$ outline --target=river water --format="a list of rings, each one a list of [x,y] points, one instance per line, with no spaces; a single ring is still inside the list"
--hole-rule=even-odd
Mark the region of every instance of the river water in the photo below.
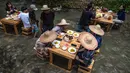
[[[33,49],[33,47],[37,38],[33,38],[25,36],[20,36],[22,35],[17,36],[13,35],[4,35],[3,31],[0,30],[0,54],[3,61],[0,61],[0,73],[67,73],[67,72],[56,67],[52,66],[48,64],[48,61],[44,60],[42,60],[36,57],[35,52]],[[100,55],[96,57],[94,66],[92,72],[93,73],[130,73],[130,45],[127,43],[130,43],[130,38],[127,36],[126,36],[119,32],[119,30],[113,30],[109,33],[105,33],[104,37],[103,38],[103,42]],[[59,22],[61,20],[59,19],[65,18],[69,22],[72,24],[72,28],[75,28],[75,23],[76,25],[80,17],[81,13],[80,11],[72,10],[67,11],[69,12],[64,12],[56,13],[55,23]],[[0,18],[5,17],[6,13],[5,8],[5,1],[1,0],[0,3]],[[21,0],[21,1],[14,0],[13,3],[19,10],[21,6],[25,5],[29,6],[30,2],[25,3],[25,2]],[[41,11],[39,9],[37,12],[36,10],[37,19],[39,19]],[[37,7],[40,9],[40,6]],[[5,53],[6,55],[6,56],[4,55]],[[14,2],[15,1],[17,2]]]

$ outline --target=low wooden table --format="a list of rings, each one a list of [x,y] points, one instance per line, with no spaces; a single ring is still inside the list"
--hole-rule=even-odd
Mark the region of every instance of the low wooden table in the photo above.
[[[100,22],[108,24],[107,25],[107,31],[110,31],[111,27],[113,24],[113,18],[112,20],[108,20],[103,18],[97,18],[99,19],[94,19],[95,23],[94,21],[95,26],[97,22]]]
[[[5,25],[13,25],[14,27],[15,34],[18,35],[18,32],[17,25],[19,25],[21,21],[19,20],[14,20],[10,19],[12,20],[6,20],[8,19],[4,18],[0,20],[2,22],[3,28],[5,33],[7,34],[6,28]]]
[[[76,54],[72,54],[68,52],[68,49],[65,51],[60,48],[58,49],[54,47],[50,49],[49,48],[50,56],[50,63],[53,64],[53,54],[55,54],[59,56],[61,56],[69,60],[68,63],[68,70],[71,70],[72,66],[72,63],[76,56],[77,52],[75,53]],[[78,40],[75,38],[71,41],[73,42],[68,43],[71,47],[71,44],[73,44],[77,45],[76,48],[78,52],[79,46],[80,48],[80,43],[76,41]],[[68,42],[65,42],[63,39],[60,44],[60,46],[62,46],[66,43]]]
[[[111,15],[112,18],[109,20],[104,18],[104,17],[99,18],[95,19],[97,18],[93,19],[95,21],[94,23],[96,26],[97,21],[98,22],[106,23],[107,25],[107,31],[110,31],[111,27],[112,26],[114,22],[113,23],[113,15]],[[103,13],[101,14],[106,14],[110,15],[110,14],[106,12],[107,13]],[[96,12],[96,14],[99,13],[101,12]]]

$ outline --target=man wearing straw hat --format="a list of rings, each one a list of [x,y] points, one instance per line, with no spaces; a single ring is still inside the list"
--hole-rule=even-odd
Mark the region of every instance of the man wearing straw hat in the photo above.
[[[95,36],[96,40],[98,41],[98,45],[96,49],[94,50],[98,50],[101,46],[102,42],[102,36],[104,35],[104,31],[102,30],[100,25],[99,24],[97,25],[90,25],[88,30],[89,30],[90,33]]]
[[[76,71],[76,73],[77,73],[78,67],[80,65],[87,67],[91,64],[93,57],[93,56],[95,52],[95,48],[96,48],[98,44],[96,38],[91,34],[87,32],[82,32],[79,37],[78,39],[81,44],[83,47],[84,48],[82,48],[78,51],[74,66],[73,65],[72,73]]]
[[[66,29],[69,24],[70,26],[70,23],[67,23],[65,19],[62,19],[61,22],[56,25],[52,30],[58,33],[64,32]]]
[[[57,37],[57,36],[56,32],[52,31],[48,31],[44,32],[36,42],[34,49],[36,50],[40,50],[40,51],[45,58],[49,58],[48,57],[49,53],[48,55],[48,50],[50,46],[50,42],[54,41]]]
[[[54,24],[54,19],[55,15],[54,12],[50,11],[50,8],[46,5],[42,5],[44,6],[40,9],[44,11],[41,13],[40,21],[41,19],[40,28],[41,32],[46,32],[44,31],[51,30],[53,28]]]

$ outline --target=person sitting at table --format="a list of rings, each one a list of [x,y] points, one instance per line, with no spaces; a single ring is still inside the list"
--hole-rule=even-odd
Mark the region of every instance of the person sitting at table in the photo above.
[[[65,31],[68,25],[70,25],[70,23],[67,23],[65,19],[62,19],[61,22],[56,25],[52,30],[53,31],[57,32],[58,34]]]
[[[73,69],[72,69],[71,73],[77,73],[78,67],[80,65],[86,67],[87,67],[91,64],[93,57],[93,56],[95,52],[95,48],[96,48],[98,44],[96,38],[91,34],[87,32],[82,32],[78,39],[79,41],[83,47],[84,48],[80,48],[77,54],[76,59],[74,63]]]
[[[48,49],[51,48],[50,43],[56,39],[57,37],[57,35],[55,31],[48,31],[44,32],[36,42],[34,49],[37,51],[38,50],[40,50],[40,53],[46,58],[50,57],[49,56]]]
[[[29,15],[28,11],[26,7],[22,7],[21,10],[22,11],[18,16],[19,19],[22,20],[24,26],[25,27],[21,29],[23,30],[27,30],[31,28],[30,22],[29,19]]]
[[[84,9],[80,18],[80,20],[77,26],[77,31],[80,32],[83,30],[81,29],[85,29],[86,30],[87,29],[92,18],[95,18],[95,16],[93,12],[92,11],[92,7],[93,9],[92,4],[88,4],[87,8]]]
[[[98,48],[99,50],[102,44],[102,36],[104,35],[104,31],[102,30],[100,25],[90,25],[88,31],[89,32],[94,36],[95,36],[96,40],[97,40],[98,44],[97,48],[95,49],[97,52]]]
[[[41,32],[46,32],[44,31],[50,30],[54,27],[54,23],[55,13],[52,11],[50,9],[47,5],[42,5],[44,6],[40,9],[44,11],[41,13],[40,21],[41,19],[40,24],[40,28]]]
[[[125,7],[126,6],[122,5],[121,4],[120,9],[117,13],[117,18],[113,20],[115,23],[115,25],[119,26],[118,25],[120,26],[125,20]]]
[[[16,7],[13,6],[11,2],[8,1],[6,4],[6,10],[8,15],[15,13],[17,11]]]

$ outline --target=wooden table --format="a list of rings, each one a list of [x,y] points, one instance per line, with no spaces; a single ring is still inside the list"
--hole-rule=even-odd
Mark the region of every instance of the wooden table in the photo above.
[[[10,19],[12,20],[6,20],[8,19],[4,18],[0,20],[2,22],[3,28],[5,33],[7,33],[5,25],[13,25],[14,27],[15,34],[18,35],[18,32],[17,25],[19,25],[21,21],[20,20],[16,20]]]
[[[110,15],[108,12],[104,13],[101,12],[102,15],[103,14],[107,14],[111,16],[111,19],[109,20],[104,18],[104,17],[92,19],[96,22],[94,22],[95,26],[97,22],[100,22],[108,24],[107,25],[107,31],[110,31],[111,27],[112,26],[114,22],[113,21],[113,15]],[[99,13],[100,13],[100,12],[96,12],[96,14]]]
[[[53,64],[53,54],[55,54],[63,57],[69,60],[68,63],[68,70],[71,70],[72,66],[72,63],[76,56],[77,52],[74,54],[69,53],[68,50],[65,51],[60,48],[58,49],[54,47],[50,49],[49,48],[50,56],[50,63]],[[67,43],[68,44],[71,46],[71,44],[73,44],[78,45],[76,47],[78,52],[79,46],[80,48],[80,43],[76,41],[78,40],[75,38],[71,41],[73,42],[68,43],[63,40],[61,41],[60,46],[62,46]]]

